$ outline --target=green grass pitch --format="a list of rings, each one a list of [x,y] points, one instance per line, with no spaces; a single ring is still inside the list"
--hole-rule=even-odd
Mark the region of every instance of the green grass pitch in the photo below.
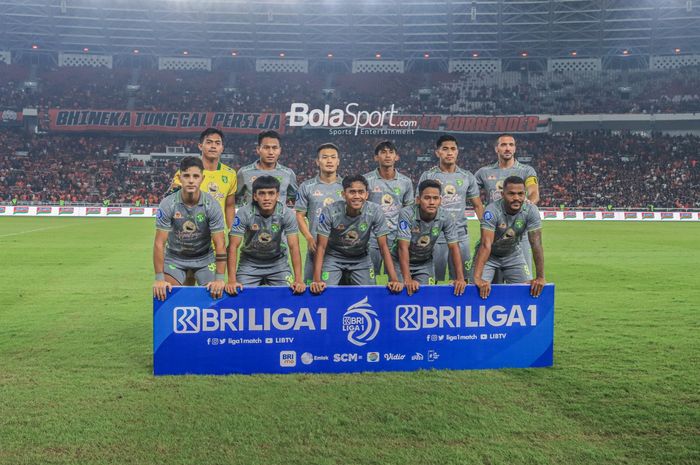
[[[700,279],[700,224],[658,223],[545,222],[543,234],[548,282],[556,282],[555,364],[554,368],[487,371],[429,371],[379,374],[194,377],[152,377],[151,253],[153,221],[128,219],[0,218],[0,457],[0,464],[469,464],[700,464]]]

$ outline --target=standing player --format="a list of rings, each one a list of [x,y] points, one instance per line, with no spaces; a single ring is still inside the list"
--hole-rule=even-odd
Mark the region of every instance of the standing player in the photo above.
[[[388,288],[393,292],[400,292],[404,285],[398,280],[385,236],[389,233],[384,216],[379,206],[368,201],[368,183],[362,175],[353,175],[343,179],[343,199],[323,208],[318,225],[316,253],[314,261],[314,271],[311,289],[312,293],[320,293],[329,285],[338,285],[344,275],[352,285],[375,285],[375,278],[368,252],[368,246],[371,232],[375,233],[389,278]]]
[[[205,192],[200,192],[204,168],[202,160],[196,157],[186,157],[181,161],[179,175],[182,188],[166,197],[160,204],[157,214],[153,259],[155,274],[155,282],[153,286],[154,297],[164,301],[173,285],[184,285],[187,274],[191,272],[198,283],[207,287],[215,299],[221,297],[224,286],[226,255],[224,231],[225,225],[221,210],[212,196]],[[216,256],[212,249],[212,240],[216,251]]]
[[[385,216],[390,232],[387,238],[388,244],[392,245],[395,239],[399,213],[402,208],[414,204],[415,200],[412,182],[408,177],[396,171],[395,165],[399,158],[395,145],[390,141],[382,141],[375,148],[375,161],[379,164],[377,169],[364,175],[369,185],[369,201],[380,205]],[[379,274],[381,270],[382,258],[377,242],[376,237],[372,236],[370,240],[370,256],[375,274]]]
[[[541,237],[541,222],[539,212],[536,205],[525,203],[526,193],[525,181],[516,175],[505,179],[503,183],[502,198],[488,205],[485,210],[481,224],[481,235],[474,266],[474,282],[479,289],[480,296],[485,299],[490,293],[492,280],[496,271],[500,271],[506,283],[531,283],[531,296],[538,297],[545,285],[544,270],[544,258]],[[531,271],[527,265],[520,245],[521,239],[526,233],[533,252],[536,269],[536,278],[532,279]]]
[[[434,180],[425,180],[419,184],[417,204],[402,209],[399,216],[398,229],[398,237],[392,248],[392,259],[400,264],[399,279],[403,279],[407,291],[410,296],[419,289],[420,285],[435,284],[433,257],[433,250],[439,236],[444,235],[446,240],[456,273],[454,284],[454,295],[462,295],[466,286],[458,242],[458,237],[454,220],[440,208],[441,198],[441,184]]]
[[[337,146],[331,143],[326,143],[318,146],[316,163],[319,169],[317,176],[302,183],[297,194],[295,206],[296,216],[300,231],[307,240],[307,254],[304,269],[304,279],[306,284],[310,284],[313,278],[313,259],[316,249],[316,235],[319,217],[323,208],[343,198],[342,178],[337,175],[337,171],[339,164],[339,150]]]
[[[495,151],[497,155],[497,162],[479,169],[475,174],[479,187],[486,192],[487,204],[497,201],[502,197],[503,183],[505,179],[511,176],[517,176],[524,179],[527,193],[526,202],[537,205],[540,199],[539,192],[538,178],[534,168],[515,159],[516,145],[514,137],[508,134],[502,134],[495,140]],[[532,269],[532,255],[528,238],[523,234],[521,245],[525,258],[530,269]],[[499,272],[493,283],[498,283],[502,281]]]
[[[229,276],[226,291],[234,295],[245,286],[257,287],[262,285],[279,286],[290,286],[295,293],[303,293],[306,287],[301,278],[301,260],[297,233],[298,229],[293,212],[279,201],[279,181],[271,176],[261,176],[252,183],[253,199],[251,204],[243,206],[239,209],[230,233],[228,264],[228,272]],[[287,247],[283,240],[283,236],[287,238],[288,245],[294,270],[294,278],[290,272],[287,254]],[[238,268],[236,258],[238,247],[243,243]]]
[[[201,153],[201,159],[204,167],[203,180],[201,187],[202,191],[210,194],[219,204],[226,221],[226,225],[229,229],[235,215],[235,195],[237,188],[237,179],[236,172],[231,168],[221,163],[220,159],[224,149],[224,135],[220,130],[213,128],[207,128],[200,135],[198,147]],[[172,182],[171,191],[181,186],[181,172],[177,171]]]
[[[453,217],[456,224],[464,276],[469,276],[471,265],[471,258],[466,211],[467,200],[471,203],[478,218],[481,219],[484,208],[479,196],[479,191],[476,179],[472,173],[457,166],[457,159],[459,150],[456,138],[446,134],[437,139],[435,152],[439,161],[438,166],[432,168],[421,175],[419,183],[427,179],[432,179],[440,182],[442,189],[442,199],[441,208]],[[434,247],[435,278],[439,281],[444,280],[446,264],[449,266],[450,277],[454,279],[457,275],[453,265],[454,259],[447,263],[448,253],[447,243],[442,235]]]
[[[281,152],[281,142],[280,135],[275,131],[270,130],[259,133],[256,149],[259,159],[254,162],[239,169],[238,174],[238,190],[236,195],[239,200],[239,205],[248,205],[252,199],[252,184],[259,176],[274,176],[280,183],[279,193],[282,203],[286,205],[287,199],[294,199],[298,189],[296,175],[291,169],[278,163]]]

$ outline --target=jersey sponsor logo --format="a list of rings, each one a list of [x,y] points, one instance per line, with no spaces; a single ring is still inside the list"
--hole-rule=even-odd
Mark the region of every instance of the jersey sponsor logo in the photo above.
[[[409,228],[409,225],[407,221],[403,220],[402,219],[399,223],[399,227],[400,229],[405,231],[406,230]]]
[[[484,214],[483,217],[485,220],[489,220],[493,219],[493,214],[491,213],[492,212],[487,210]]]
[[[237,215],[234,217],[233,226],[238,226],[240,225],[241,221],[238,215]]]
[[[380,322],[367,297],[366,297],[348,307],[342,319],[342,330],[347,333],[347,340],[351,343],[357,346],[363,346],[375,339],[380,329]]]
[[[194,222],[187,220],[182,226],[182,230],[186,233],[191,233],[196,232],[197,228]]]
[[[260,243],[269,243],[272,241],[272,237],[269,233],[265,232],[260,232],[262,233],[258,234],[257,238]]]
[[[218,190],[219,189],[217,184],[214,182],[210,182],[207,187],[210,193],[216,193]]]
[[[321,213],[319,216],[319,223],[323,224],[324,222],[325,224],[325,214]]]
[[[335,202],[335,200],[331,197],[326,197],[323,202],[323,206],[327,206]]]
[[[377,186],[376,186],[371,190],[376,193],[381,193],[382,191],[381,187]]]
[[[498,226],[499,229],[505,229],[507,228],[507,224],[505,223],[500,223]]]
[[[315,196],[323,196],[323,193],[319,190],[315,190],[317,191],[314,191],[312,195]]]
[[[346,238],[346,242],[350,242],[348,243],[353,244],[359,239],[359,235],[358,232],[354,230],[349,230],[344,237]]]
[[[456,190],[455,186],[449,184],[445,186],[444,191],[446,195],[450,195],[451,196],[456,194]]]
[[[389,194],[384,194],[382,197],[381,201],[383,206],[388,206],[392,205],[394,201],[393,197]]]
[[[419,238],[416,242],[417,247],[422,248],[424,248],[430,245],[431,240],[429,235],[424,235]]]

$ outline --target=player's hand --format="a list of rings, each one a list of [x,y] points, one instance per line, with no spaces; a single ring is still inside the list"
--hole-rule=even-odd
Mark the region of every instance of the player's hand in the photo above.
[[[238,293],[239,292],[243,290],[243,285],[237,281],[233,280],[234,281],[229,281],[225,286],[225,290],[228,294],[233,295],[237,295]]]
[[[454,286],[454,294],[455,296],[459,296],[463,295],[464,292],[467,285],[466,281],[464,280],[454,280],[453,284]]]
[[[307,242],[307,248],[313,255],[316,251],[317,245],[315,240],[313,236],[309,234],[309,236],[305,238]]]
[[[486,299],[489,295],[491,290],[491,283],[484,280],[480,278],[475,277],[474,280],[475,285],[479,288],[479,293],[482,299]]]
[[[327,286],[325,282],[323,281],[315,281],[311,283],[310,287],[310,291],[314,294],[320,294],[325,290]]]
[[[172,291],[172,285],[166,281],[155,281],[153,285],[153,296],[158,299],[162,301],[166,300],[167,293]]]
[[[405,285],[401,282],[397,280],[398,281],[389,281],[387,286],[389,290],[393,293],[399,293],[403,290],[404,286]]]
[[[546,283],[546,282],[544,278],[537,278],[530,281],[531,285],[531,296],[535,297],[539,297]]]
[[[411,279],[407,279],[405,282],[405,287],[409,296],[413,295],[415,293],[419,290],[420,286],[419,282],[415,280]]]
[[[301,294],[305,292],[306,288],[306,284],[302,281],[294,281],[290,286],[291,289],[294,294]]]
[[[222,280],[215,280],[206,284],[206,288],[214,299],[218,299],[222,297],[223,293],[226,283]]]

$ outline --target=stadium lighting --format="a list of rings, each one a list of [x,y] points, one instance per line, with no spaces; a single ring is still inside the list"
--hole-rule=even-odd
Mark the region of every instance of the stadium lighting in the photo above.
[[[430,58],[430,56],[427,52],[426,54],[425,52],[424,57],[426,59]]]
[[[34,44],[33,45],[32,43],[31,48],[34,50],[38,49],[39,47],[38,45]]]
[[[134,49],[133,52],[134,54],[138,54],[139,53],[139,49]]]
[[[630,54],[629,50],[626,49],[622,51],[622,53],[624,56],[628,56]]]
[[[239,56],[238,55],[237,51],[232,51],[231,54],[233,57]]]
[[[675,54],[679,54],[681,53],[681,49],[679,48],[675,48],[674,50]]]
[[[182,52],[184,56],[185,55],[187,55],[190,53],[186,50]]]
[[[282,59],[283,58],[285,57],[285,53],[284,52],[280,52],[279,55]]]
[[[578,56],[577,55],[577,52],[575,51],[573,51],[569,54],[574,57]]]
[[[88,47],[84,47],[83,50],[83,52],[89,52],[89,48]]]
[[[528,52],[526,51],[522,51],[520,55],[525,58],[526,57],[528,57]]]
[[[473,58],[477,58],[479,57],[479,53],[475,52],[473,54],[472,52],[472,56]]]
[[[332,59],[334,55],[332,53],[328,53],[327,56],[330,60],[331,57]]]
[[[376,59],[381,59],[381,55],[380,53],[376,53],[375,56]]]

